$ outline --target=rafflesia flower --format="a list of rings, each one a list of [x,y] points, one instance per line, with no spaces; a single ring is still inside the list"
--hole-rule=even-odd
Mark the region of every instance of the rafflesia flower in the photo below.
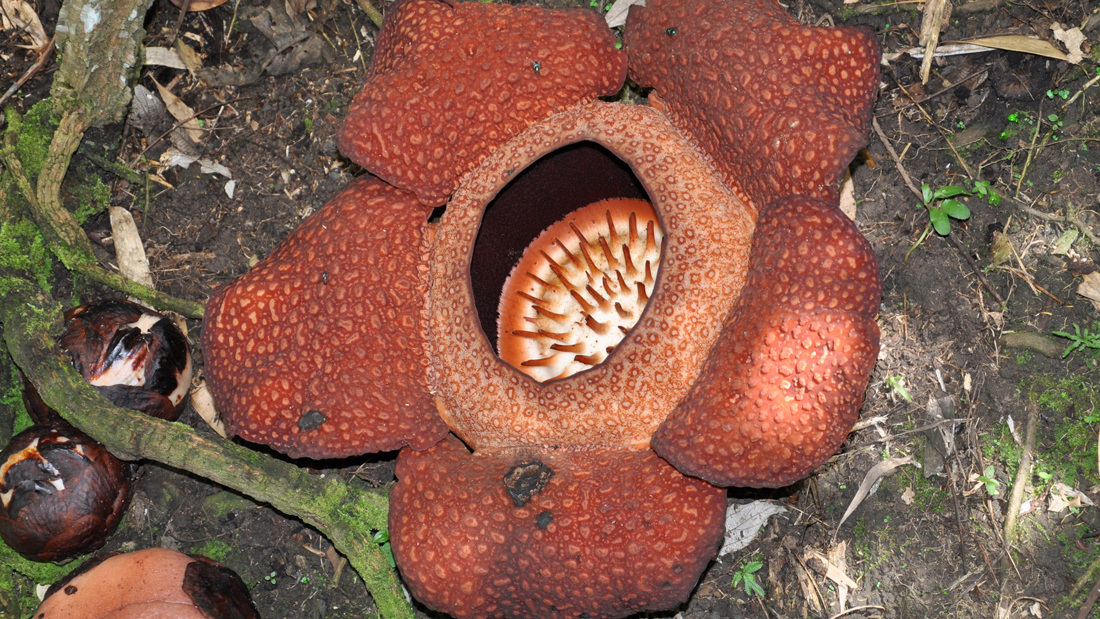
[[[351,183],[248,274],[213,296],[204,333],[207,374],[230,428],[240,436],[296,456],[327,458],[402,448],[391,495],[390,534],[397,563],[412,594],[431,608],[459,617],[613,617],[672,607],[686,599],[722,538],[726,486],[780,487],[802,479],[836,451],[854,424],[878,347],[877,311],[881,286],[873,252],[853,224],[835,206],[842,171],[863,143],[877,86],[879,49],[871,34],[849,28],[813,28],[797,25],[773,0],[653,0],[632,9],[623,52],[594,12],[420,0],[399,0],[385,18],[368,78],[340,130],[341,151],[375,175]],[[628,63],[632,79],[653,88],[648,107],[601,102],[622,87]]]

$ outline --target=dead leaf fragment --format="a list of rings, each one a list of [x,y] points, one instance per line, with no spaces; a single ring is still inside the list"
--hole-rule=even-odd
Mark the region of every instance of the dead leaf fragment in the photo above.
[[[193,110],[176,96],[154,79],[153,80],[155,85],[161,98],[165,104],[169,112],[185,129],[189,138],[197,144],[201,143],[205,134],[197,119]]]
[[[115,251],[120,273],[128,279],[148,287],[153,287],[149,263],[135,222],[130,212],[124,208],[112,206],[108,208],[111,225]]]
[[[191,394],[191,403],[195,410],[214,431],[224,438],[228,438],[226,429],[219,413],[216,408],[213,398],[206,383],[202,382],[195,388]]]
[[[907,456],[905,457],[891,458],[879,462],[868,471],[860,485],[855,496],[838,524],[837,530],[842,526],[845,521],[851,514],[871,492],[872,487],[883,477],[892,472],[896,468],[911,462],[911,458]]]
[[[1051,487],[1048,507],[1048,511],[1055,512],[1061,512],[1068,508],[1080,508],[1084,506],[1094,506],[1093,501],[1085,494],[1061,482],[1057,482]]]
[[[1090,301],[1096,309],[1100,310],[1100,272],[1094,272],[1086,274],[1082,278],[1082,282],[1077,289],[1077,294],[1084,297]]]
[[[144,52],[145,58],[143,63],[147,66],[163,66],[178,69],[186,69],[187,67],[180,55],[174,50],[163,47],[145,47]]]
[[[991,247],[991,268],[995,268],[1010,261],[1013,256],[1013,248],[1010,238],[1006,234],[995,231],[993,235],[994,238]]]
[[[857,210],[857,202],[855,192],[855,186],[850,171],[846,170],[844,179],[841,184],[839,206],[840,210],[852,220],[855,221]]]
[[[1020,35],[1002,35],[972,39],[962,42],[982,47],[1033,54],[1061,60],[1068,60],[1067,55],[1046,40]]]
[[[20,30],[31,40],[31,45],[22,45],[19,47],[30,48],[41,48],[48,43],[49,39],[34,8],[24,0],[0,0],[0,30]]]
[[[1057,40],[1062,42],[1068,52],[1066,60],[1073,64],[1079,64],[1084,58],[1084,54],[1081,47],[1085,40],[1085,36],[1079,27],[1074,27],[1066,31],[1061,24],[1054,22],[1051,26],[1054,35]]]
[[[718,555],[723,556],[740,550],[749,545],[756,537],[771,516],[786,512],[786,508],[772,502],[763,500],[759,500],[745,505],[732,505],[727,509],[725,525],[725,540]]]
[[[858,588],[858,584],[845,573],[843,569],[835,565],[825,556],[819,552],[813,549],[807,548],[804,553],[804,560],[808,561],[815,560],[821,563],[824,567],[826,577],[838,585],[848,587],[852,589]]]
[[[950,0],[930,0],[925,7],[922,20],[919,43],[924,45],[925,54],[920,71],[922,84],[927,84],[930,74],[931,66],[939,40],[940,33],[949,24],[952,6]]]
[[[188,12],[202,12],[225,4],[228,0],[191,0],[188,6]],[[172,4],[178,7],[182,7],[182,0],[171,0]]]
[[[605,15],[605,20],[609,28],[613,28],[625,25],[630,7],[636,5],[645,7],[645,0],[616,0]]]

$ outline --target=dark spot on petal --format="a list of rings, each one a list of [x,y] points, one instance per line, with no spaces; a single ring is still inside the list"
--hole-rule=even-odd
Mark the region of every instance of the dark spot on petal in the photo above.
[[[536,523],[540,530],[546,530],[553,520],[552,513],[548,511],[544,511],[537,515]]]
[[[73,586],[74,585],[70,585],[66,587],[65,586],[64,593],[67,595],[71,595],[75,594],[78,590],[77,587]]]
[[[555,472],[551,468],[536,460],[518,462],[504,475],[503,480],[506,489],[516,507],[522,507],[528,503],[530,499],[548,485]]]
[[[298,423],[298,428],[304,432],[309,432],[317,429],[327,421],[327,417],[319,410],[310,410],[302,415]]]

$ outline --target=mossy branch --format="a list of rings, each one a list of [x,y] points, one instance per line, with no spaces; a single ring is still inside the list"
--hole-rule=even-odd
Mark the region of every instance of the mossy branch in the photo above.
[[[71,271],[127,295],[141,300],[158,309],[174,311],[190,318],[202,318],[205,307],[200,303],[177,298],[130,280],[99,265],[94,256],[91,244],[71,213],[64,208],[61,199],[61,185],[73,155],[89,125],[75,113],[65,114],[53,137],[45,163],[35,187],[27,175],[15,149],[16,133],[21,124],[14,109],[8,108],[4,114],[15,122],[10,122],[0,149],[0,159],[28,204],[33,218],[54,255]]]
[[[113,406],[84,381],[60,351],[54,339],[61,327],[61,308],[29,281],[6,276],[1,283],[5,293],[0,300],[0,318],[8,350],[13,360],[37,388],[44,401],[74,425],[104,445],[113,454],[126,460],[147,459],[192,473],[242,493],[309,524],[328,537],[364,579],[382,615],[388,619],[411,618],[413,614],[395,574],[379,546],[371,541],[370,530],[386,530],[388,502],[384,495],[356,489],[336,476],[323,477],[312,475],[298,467],[223,440],[202,435],[184,424],[167,422]]]

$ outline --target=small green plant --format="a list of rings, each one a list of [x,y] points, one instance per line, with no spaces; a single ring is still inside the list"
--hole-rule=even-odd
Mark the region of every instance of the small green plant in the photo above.
[[[972,192],[955,185],[950,185],[934,190],[925,183],[922,187],[922,207],[927,210],[930,222],[916,241],[905,254],[905,261],[913,251],[922,244],[933,229],[942,236],[946,236],[950,234],[951,219],[965,220],[970,218],[970,210],[966,205],[954,198],[958,196],[971,196]]]
[[[1076,323],[1073,325],[1074,333],[1070,333],[1061,331],[1055,331],[1052,335],[1068,339],[1071,343],[1063,352],[1062,358],[1065,358],[1077,350],[1094,349],[1093,360],[1100,354],[1100,330],[1090,330],[1087,326],[1084,330]]]
[[[1051,123],[1053,131],[1056,131],[1063,128],[1064,123],[1062,119],[1056,114],[1048,114],[1047,120]],[[1053,139],[1057,140],[1058,136],[1054,134]]]
[[[950,185],[933,190],[925,183],[922,187],[923,205],[928,211],[931,224],[937,233],[943,236],[950,234],[950,219],[965,220],[970,217],[970,212],[967,206],[954,198],[958,196],[967,196],[972,195],[970,191],[955,185]]]
[[[978,476],[978,481],[983,484],[987,493],[991,496],[996,496],[1000,493],[999,488],[1001,484],[995,477],[994,468],[992,465],[988,465],[982,474]]]
[[[1049,89],[1045,92],[1048,99],[1053,99],[1057,96],[1064,100],[1068,99],[1070,92],[1068,89],[1061,89],[1056,91]]]
[[[898,375],[896,376],[888,376],[885,380],[885,384],[889,390],[908,402],[912,402],[912,398],[904,385],[904,375]]]
[[[388,533],[384,531],[376,531],[373,536],[372,539],[375,543],[381,546],[384,553],[391,568],[396,568],[396,563],[393,554],[389,538]]]
[[[973,183],[973,192],[983,199],[987,200],[990,205],[995,206],[999,205],[1001,197],[991,186],[991,182],[986,180],[981,180]]]
[[[277,586],[277,579],[276,581],[277,573],[274,571],[264,577],[265,582],[268,582],[274,586]]]
[[[765,593],[763,587],[757,582],[755,574],[761,570],[763,565],[762,559],[754,556],[751,561],[742,564],[739,570],[733,574],[731,586],[735,588],[743,585],[746,595],[764,597]]]

